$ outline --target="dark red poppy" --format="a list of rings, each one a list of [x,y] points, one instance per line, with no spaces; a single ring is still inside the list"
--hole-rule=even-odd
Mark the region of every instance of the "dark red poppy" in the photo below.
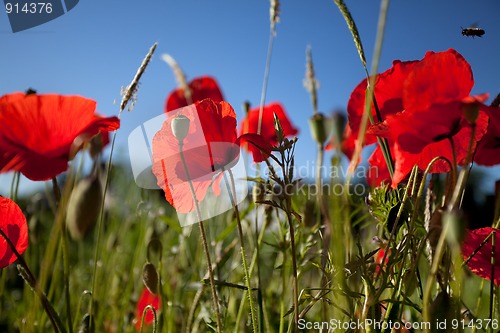
[[[161,305],[160,298],[156,295],[152,294],[147,288],[144,288],[138,301],[136,308],[136,329],[139,331],[141,327],[142,319],[145,308],[149,305],[153,307],[157,313],[157,317],[159,309],[160,311]],[[149,325],[153,323],[154,319],[154,315],[152,311],[148,310],[145,315],[144,320],[144,325]]]
[[[454,49],[438,53],[428,52],[421,61],[401,62],[394,62],[393,68],[378,76],[375,91],[375,96],[381,112],[383,122],[370,127],[367,133],[367,143],[373,142],[375,135],[383,136],[389,140],[395,165],[395,171],[391,186],[396,187],[409,173],[416,163],[420,169],[425,170],[432,159],[439,156],[447,158],[450,162],[454,163],[453,152],[455,152],[456,162],[461,165],[466,161],[472,130],[471,122],[464,117],[463,107],[470,103],[477,103],[481,105],[476,122],[476,128],[473,140],[473,150],[486,131],[488,117],[483,109],[486,94],[470,98],[469,94],[474,83],[470,66],[462,56]],[[359,121],[364,107],[365,83],[358,86],[354,91],[348,106],[350,126],[354,132],[359,132]],[[449,172],[449,165],[440,160],[430,169],[431,173]]]
[[[489,227],[468,231],[462,246],[462,252],[464,260],[467,260],[471,257],[467,264],[471,271],[484,279],[491,280],[492,272],[491,260],[492,256],[492,240],[493,236],[490,236],[488,240],[486,240],[491,233],[495,231],[495,252],[494,281],[495,285],[500,285],[500,229],[497,229]],[[477,251],[473,256],[471,255]]]
[[[13,244],[20,255],[28,248],[28,229],[26,219],[18,205],[13,201],[7,198],[0,197],[0,228],[2,231]],[[0,235],[0,268],[4,268],[18,259],[9,246],[4,238]]]
[[[482,107],[489,116],[489,122],[486,134],[483,137],[479,143],[476,152],[474,156],[474,161],[478,164],[486,166],[491,166],[500,164],[500,107],[488,107],[486,108]]]
[[[209,98],[216,102],[224,101],[223,95],[215,79],[209,76],[202,76],[192,80],[188,85],[191,94],[190,98],[186,98],[185,91],[181,88],[176,89],[168,95],[165,106],[165,112],[169,112],[205,99]]]
[[[68,163],[82,146],[86,142],[101,131],[112,131],[119,128],[119,119],[115,117],[103,118],[95,115],[96,101],[78,96],[64,96],[52,94],[42,95],[16,93],[4,96],[0,102],[0,161],[1,171],[19,171],[28,178],[32,180],[47,180],[53,178],[67,169]]]
[[[245,142],[262,148],[264,153],[259,150],[255,150],[253,156],[256,162],[262,161],[271,153],[272,147],[262,136],[256,134],[248,133],[238,137],[236,130],[236,115],[232,107],[226,102],[215,102],[209,98],[183,108],[169,112],[167,120],[163,124],[161,130],[156,133],[153,139],[153,172],[157,179],[158,185],[164,190],[167,201],[181,213],[187,213],[195,210],[195,204],[193,200],[189,183],[193,185],[198,203],[203,200],[210,185],[216,195],[221,194],[219,185],[223,171],[232,167],[239,159],[240,145]],[[172,124],[180,114],[189,119],[186,130],[187,134],[183,142],[181,156],[179,142],[173,133]],[[188,175],[186,172],[182,157],[185,159]],[[175,122],[174,127],[179,123]]]

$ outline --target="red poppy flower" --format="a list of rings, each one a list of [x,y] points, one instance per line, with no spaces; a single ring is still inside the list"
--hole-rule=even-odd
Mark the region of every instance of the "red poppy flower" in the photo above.
[[[468,231],[462,247],[462,252],[464,260],[468,260],[473,253],[478,250],[478,252],[473,255],[467,264],[471,271],[484,279],[491,280],[492,266],[491,267],[492,245],[492,236],[483,244],[486,238],[495,230],[495,253],[494,280],[495,285],[500,285],[500,229],[497,229],[489,227],[484,228]]]
[[[43,95],[31,94],[25,95],[17,93],[2,97],[0,101],[0,163],[1,171],[19,171],[28,178],[35,181],[51,179],[67,169],[68,162],[85,142],[101,131],[109,131],[116,130],[119,126],[119,119],[115,117],[103,118],[95,115],[96,101],[78,96],[64,96],[52,94]]]
[[[486,134],[483,137],[479,143],[476,152],[474,156],[474,161],[478,164],[486,166],[491,166],[495,165],[500,164],[500,107],[487,107],[481,106],[489,116],[489,122]]]
[[[375,82],[375,94],[376,100],[382,119],[390,114],[394,114],[403,110],[403,103],[402,98],[405,79],[413,69],[417,61],[412,61],[402,62],[396,59],[389,70],[377,75]],[[354,143],[358,139],[361,120],[365,106],[365,95],[367,87],[367,80],[363,79],[353,91],[348,102],[348,127],[345,128],[344,135],[349,142]],[[354,150],[354,144],[343,147],[343,151],[350,159]],[[368,145],[376,142],[376,137],[373,135],[366,135],[364,144]],[[373,119],[377,120],[376,110],[372,106],[372,113]]]
[[[285,137],[294,136],[298,134],[298,130],[293,125],[289,119],[283,106],[279,103],[274,102],[264,106],[262,116],[261,129],[260,134],[273,146],[277,144],[277,140],[274,122],[274,113],[280,121],[283,131]],[[240,134],[253,133],[258,133],[258,125],[260,108],[258,107],[249,111],[240,126]],[[248,146],[248,150],[253,153],[258,149],[253,146]]]
[[[141,327],[142,320],[144,309],[150,304],[155,310],[157,312],[160,310],[161,306],[160,298],[156,295],[152,294],[147,288],[144,288],[136,306],[136,329],[139,331]],[[144,324],[152,324],[154,320],[154,316],[152,311],[148,310],[144,318]]]
[[[26,219],[18,205],[13,201],[7,198],[0,197],[0,228],[13,244],[20,255],[28,248],[28,229]],[[0,268],[4,268],[18,259],[9,246],[4,238],[0,235]]]
[[[474,147],[487,130],[488,118],[483,109],[487,94],[471,98],[469,94],[474,83],[470,66],[460,54],[451,48],[445,52],[428,52],[421,61],[401,62],[394,62],[393,68],[378,76],[375,88],[375,95],[383,119],[382,123],[372,126],[367,132],[367,144],[374,141],[374,135],[386,137],[392,147],[395,164],[395,171],[392,181],[393,188],[407,176],[416,163],[420,169],[425,170],[432,159],[438,156],[444,156],[453,163],[453,149],[458,164],[464,164],[472,133],[472,124],[465,118],[463,110],[464,106],[471,103],[478,103],[481,110],[476,121],[476,131],[473,139]],[[353,93],[348,107],[350,124],[354,133],[359,131],[359,121],[363,111],[365,83],[358,86]],[[450,167],[443,161],[438,161],[431,169],[432,173],[448,172]]]
[[[202,76],[192,80],[188,85],[191,94],[189,102],[188,101],[182,88],[179,88],[173,91],[168,95],[165,107],[165,112],[169,112],[207,98],[209,98],[216,102],[224,101],[223,95],[215,79],[208,76]]]
[[[209,98],[183,108],[170,112],[160,131],[156,133],[153,139],[153,172],[157,179],[159,187],[164,190],[167,201],[181,213],[187,213],[195,210],[195,204],[193,200],[189,183],[193,185],[198,203],[203,200],[210,185],[217,197],[220,193],[219,185],[223,172],[238,162],[240,146],[244,141],[262,148],[265,153],[255,150],[253,157],[256,162],[263,161],[266,156],[271,153],[272,147],[262,136],[250,133],[237,137],[236,126],[236,115],[232,107],[226,102],[215,102]],[[185,130],[187,134],[183,141],[181,156],[179,141],[174,135],[172,125],[179,115],[187,117],[189,121]],[[182,161],[183,156],[186,163],[188,174]],[[174,130],[180,130],[176,126],[178,121],[174,125]]]

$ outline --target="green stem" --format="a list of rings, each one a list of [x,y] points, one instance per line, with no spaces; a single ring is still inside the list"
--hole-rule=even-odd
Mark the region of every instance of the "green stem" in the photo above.
[[[183,151],[183,142],[179,140],[179,150],[181,159],[186,176],[187,177],[190,190],[193,200],[195,204],[196,212],[199,222],[199,226],[205,257],[207,261],[208,270],[213,304],[215,309],[217,328],[218,333],[222,332],[222,324],[219,305],[219,302],[215,286],[213,269],[209,251],[207,239],[205,229],[203,224],[204,220],[202,219],[201,212],[194,188],[190,177],[189,172]]]
[[[70,273],[69,262],[69,253],[67,237],[67,230],[66,225],[63,225],[61,229],[61,234],[60,245],[62,249],[63,265],[64,294],[66,306],[67,324],[69,333],[73,333],[73,325],[71,313],[71,304],[70,289],[70,281],[69,277]],[[60,209],[61,196],[61,192],[56,178],[53,178],[52,181],[56,204],[57,209]]]
[[[250,278],[246,257],[244,246],[244,237],[241,222],[238,206],[236,203],[236,193],[234,177],[232,172],[230,169],[228,170],[231,186],[229,189],[229,182],[226,173],[222,170],[224,178],[227,188],[231,203],[233,207],[237,221],[237,226],[238,232],[240,239],[240,248],[242,259],[243,266],[245,277],[248,293],[248,299],[250,310],[252,325],[253,332],[258,332],[258,328],[257,319],[253,302],[252,290]]]
[[[95,314],[93,313],[94,303],[96,293],[97,275],[97,271],[98,263],[100,256],[101,247],[102,229],[104,222],[104,215],[105,200],[110,180],[110,176],[112,165],[112,161],[117,132],[118,131],[114,131],[112,139],[111,144],[110,154],[107,162],[106,175],[103,190],[103,200],[101,200],[101,204],[97,228],[97,233],[96,246],[94,258],[94,262],[91,294],[90,309],[89,308],[90,320],[89,327],[92,327],[92,322],[95,318]],[[121,112],[118,116],[120,119]]]
[[[259,270],[259,262],[258,251],[255,251],[252,257],[252,258],[249,270],[249,275],[252,275],[255,268],[257,268],[257,271]],[[261,247],[263,240],[265,231],[267,228],[267,219],[264,219],[263,225],[262,225],[260,234],[258,234],[257,245],[256,247],[259,248]],[[241,303],[238,311],[236,320],[235,329],[237,329],[241,320],[242,315],[243,311],[243,307],[244,303]],[[259,318],[261,319],[261,324],[259,327],[260,330],[263,330],[263,326],[262,322],[263,318]],[[245,290],[244,293],[243,297],[246,298],[247,296],[247,290]],[[260,283],[258,287],[259,289],[260,287]],[[256,213],[256,217],[257,219],[257,215]],[[259,276],[258,271],[257,273]],[[263,312],[263,307],[262,310]],[[262,312],[261,315],[262,317]],[[237,332],[236,330],[235,333]]]
[[[154,319],[153,322],[153,333],[155,333],[157,332],[158,324],[157,315],[156,311],[153,306],[149,305],[148,305],[144,308],[141,320],[140,333],[142,333],[143,332],[144,320],[148,310],[152,312],[153,314]]]
[[[39,287],[36,281],[35,277],[29,268],[26,262],[17,250],[15,246],[11,241],[7,235],[0,228],[0,236],[5,239],[7,244],[16,257],[18,262],[18,269],[21,275],[28,284],[39,298],[49,319],[50,320],[54,330],[56,332],[66,333],[67,332],[60,318],[48,299]]]
[[[287,209],[286,213],[288,221],[289,226],[290,238],[291,249],[292,255],[291,257],[292,261],[292,266],[293,276],[292,274],[293,282],[293,292],[294,314],[294,320],[295,332],[298,332],[299,312],[298,274],[296,255],[295,233],[291,211],[291,204],[289,198],[287,200]]]

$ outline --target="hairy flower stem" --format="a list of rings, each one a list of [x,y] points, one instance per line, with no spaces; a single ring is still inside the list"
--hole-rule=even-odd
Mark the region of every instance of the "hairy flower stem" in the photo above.
[[[292,275],[293,283],[293,292],[294,314],[294,332],[298,332],[299,310],[298,304],[299,304],[298,272],[296,255],[295,232],[293,222],[291,195],[285,195],[285,206],[283,210],[286,214],[289,227],[291,251],[291,255],[293,276]],[[285,161],[287,159],[281,154],[281,161],[277,161],[283,171],[283,178],[284,180],[282,185],[286,187],[292,185],[293,171],[293,159]],[[275,179],[279,178],[268,159],[266,161],[270,172]],[[291,153],[293,156],[293,148]],[[287,165],[290,161],[291,165]]]
[[[109,157],[107,162],[106,175],[103,190],[103,199],[101,202],[100,211],[97,226],[97,233],[96,246],[94,258],[94,264],[92,276],[92,288],[91,299],[89,309],[90,318],[89,327],[92,327],[92,323],[95,317],[93,313],[94,301],[97,278],[97,270],[101,247],[101,237],[104,220],[104,214],[105,200],[109,184],[111,171],[113,154],[114,150],[117,133],[117,129],[113,134]],[[133,79],[125,91],[120,105],[120,109],[117,117],[120,119],[122,113],[133,96],[136,91],[141,77],[145,71],[149,63],[158,43],[154,43],[153,45],[139,67]]]
[[[158,324],[157,315],[156,311],[153,306],[149,305],[148,305],[144,308],[141,320],[140,333],[144,332],[143,331],[144,322],[147,312],[147,311],[151,311],[153,315],[154,320],[153,321],[153,333],[156,333],[158,329]]]
[[[217,332],[220,333],[222,332],[222,324],[219,306],[219,302],[215,285],[214,275],[208,245],[205,229],[203,224],[204,222],[202,219],[201,212],[194,188],[190,177],[189,172],[183,151],[183,141],[179,140],[179,150],[182,163],[187,177],[190,190],[195,205],[197,217],[199,221],[198,225],[200,230],[205,257],[207,261],[208,271],[213,303],[215,310],[216,319],[217,327]]]
[[[10,197],[13,201],[17,201],[17,197],[20,180],[20,173],[21,172],[17,171],[15,172],[14,173],[12,179],[10,191]]]
[[[252,329],[254,333],[258,332],[258,328],[257,319],[253,302],[252,289],[250,279],[249,269],[248,268],[244,246],[244,237],[241,222],[239,211],[238,207],[236,203],[236,192],[234,178],[232,171],[229,168],[228,172],[230,178],[231,188],[229,188],[229,182],[226,174],[223,169],[223,174],[226,185],[230,198],[231,203],[233,207],[237,221],[237,226],[238,232],[240,239],[240,248],[242,259],[242,261],[245,277],[248,293],[248,299],[250,310],[252,325]]]
[[[69,333],[73,333],[73,325],[71,313],[70,283],[69,274],[70,276],[69,257],[69,252],[67,234],[67,229],[65,224],[61,229],[61,234],[60,245],[62,249],[63,263],[63,272],[64,290],[64,294],[66,305],[67,324]],[[57,209],[60,209],[61,196],[61,192],[56,178],[52,178],[53,190]]]
[[[29,268],[25,260],[17,250],[15,246],[6,234],[0,228],[0,235],[6,242],[8,247],[9,247],[16,257],[18,262],[18,270],[25,281],[32,289],[39,298],[45,311],[51,322],[54,332],[59,333],[57,332],[65,333],[67,332],[62,321],[48,299],[40,288],[37,282],[35,277]]]
[[[294,327],[295,325],[294,331],[298,333],[299,311],[299,302],[298,279],[298,274],[296,256],[295,234],[293,222],[293,218],[291,212],[291,202],[289,198],[287,200],[287,209],[286,213],[289,226],[290,238],[291,250],[292,254],[291,258],[292,260],[293,282],[293,292],[294,314]]]
[[[257,276],[259,276],[258,270],[259,268],[259,260],[258,251],[256,250],[253,254],[250,265],[249,270],[249,275],[252,275],[255,268],[257,268]],[[257,249],[261,247],[264,238],[265,230],[266,232],[268,222],[267,219],[264,219],[263,224],[257,238],[256,247]],[[238,312],[236,320],[235,329],[239,328],[239,323],[241,320],[242,313],[243,311],[244,303],[241,303]],[[263,313],[263,307],[260,315],[263,318],[259,318],[260,320],[260,324],[259,329],[262,331],[264,328],[263,320],[264,322]],[[243,297],[246,298],[248,290],[246,289]],[[260,284],[259,282],[258,288],[260,288]],[[257,220],[257,213],[256,218]]]

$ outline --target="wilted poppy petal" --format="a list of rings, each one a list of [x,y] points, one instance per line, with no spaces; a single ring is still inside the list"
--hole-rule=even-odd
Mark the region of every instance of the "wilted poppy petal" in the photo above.
[[[497,244],[500,244],[500,229],[491,228],[491,227],[484,228],[468,231],[462,247],[462,252],[464,260],[468,260],[473,253],[478,250],[470,259],[467,264],[471,271],[484,279],[491,280],[492,267],[491,263],[492,251],[492,236],[483,244],[486,238],[493,232],[495,232],[496,251],[495,252],[494,280],[495,285],[500,285],[500,248]]]
[[[154,308],[157,313],[157,317],[159,315],[158,312],[160,310],[161,306],[160,298],[156,295],[153,294],[145,287],[138,301],[136,308],[136,329],[139,331],[141,327],[142,319],[145,308],[150,305]],[[144,324],[147,325],[152,324],[154,320],[154,316],[152,311],[148,310],[144,318]]]
[[[168,112],[181,108],[201,100],[209,98],[216,102],[224,101],[223,95],[215,79],[211,77],[207,76],[203,76],[193,79],[188,85],[191,92],[191,100],[187,102],[183,89],[179,88],[170,93],[167,99],[165,107],[165,111]]]
[[[20,255],[28,248],[28,229],[26,219],[21,210],[14,201],[0,196],[0,228],[13,244]],[[9,246],[4,238],[0,235],[0,268],[5,267],[17,260],[16,256]]]

